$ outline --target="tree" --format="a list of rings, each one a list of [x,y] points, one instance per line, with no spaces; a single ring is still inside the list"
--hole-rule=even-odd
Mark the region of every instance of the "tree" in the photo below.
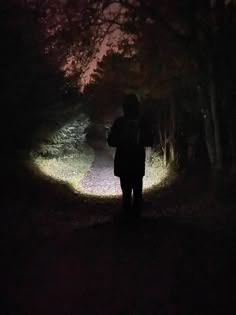
[[[110,51],[106,54],[98,64],[96,69],[91,76],[91,82],[85,89],[84,93],[88,98],[92,96],[89,103],[92,120],[97,121],[101,123],[106,123],[106,121],[111,120],[119,113],[121,113],[121,109],[122,99],[126,91],[135,88],[135,73],[132,69],[133,62],[132,58],[128,58],[121,55],[121,54]]]
[[[17,1],[12,0],[2,5],[1,25],[0,29],[2,42],[1,59],[3,61],[1,69],[2,79],[2,85],[1,102],[3,105],[1,110],[2,124],[1,122],[2,145],[7,156],[11,153],[14,155],[21,152],[28,153],[33,147],[37,145],[35,136],[43,118],[58,102],[63,108],[65,104],[62,100],[65,94],[71,94],[72,89],[70,81],[65,79],[64,74],[58,69],[51,64],[42,51],[42,32],[38,18],[38,16],[35,11]]]
[[[233,88],[235,80],[235,48],[232,43],[235,36],[235,10],[234,1],[212,0],[189,1],[185,0],[154,1],[130,0],[95,0],[77,1],[69,0],[54,2],[45,0],[38,6],[36,1],[27,2],[35,11],[39,12],[41,25],[45,33],[43,46],[47,55],[56,65],[62,69],[65,75],[78,82],[90,61],[95,57],[100,45],[109,34],[119,33],[119,39],[112,49],[118,49],[124,56],[136,58],[134,65],[138,74],[134,76],[137,80],[134,85],[140,87],[140,94],[147,95],[169,99],[168,103],[178,103],[176,97],[179,86],[189,86],[188,81],[192,82],[192,89],[198,91],[199,108],[203,113],[205,128],[205,140],[208,150],[209,158],[213,169],[222,169],[225,158],[222,148],[222,128],[223,120],[227,121],[228,113],[227,105],[233,97]],[[231,156],[233,157],[233,146],[228,145],[226,152],[231,149]],[[233,133],[229,131],[229,136],[234,138]],[[173,119],[173,114],[167,119]]]
[[[81,144],[85,143],[86,139],[87,131],[89,124],[89,120],[87,116],[82,114],[75,118],[71,121],[69,121],[65,124],[60,121],[55,121],[54,117],[54,122],[58,126],[54,132],[50,131],[47,136],[45,132],[44,128],[41,128],[42,133],[41,134],[41,138],[39,142],[39,148],[36,149],[35,153],[44,157],[49,158],[55,158],[62,157],[69,154],[73,154],[77,153],[79,148]]]
[[[144,29],[153,29],[152,35],[155,34],[157,38],[151,37],[156,41],[156,45],[151,45],[151,51],[159,52],[156,59],[163,61],[162,70],[169,67],[169,73],[173,76],[175,83],[181,76],[181,70],[191,69],[189,70],[195,74],[195,87],[199,92],[199,107],[203,109],[204,113],[205,131],[205,137],[211,164],[213,169],[221,169],[223,166],[222,137],[222,118],[227,112],[227,99],[230,95],[230,82],[235,82],[232,69],[235,69],[235,48],[232,43],[235,36],[235,24],[234,20],[235,10],[234,3],[230,1],[154,1],[120,1],[120,5],[125,8],[125,18],[119,20],[116,24],[122,24],[122,28],[126,31],[137,35],[137,39],[136,43],[141,43],[140,38],[149,38],[145,33]],[[164,60],[168,53],[168,46],[175,46],[174,50],[174,56],[178,58],[175,67],[171,69],[171,62]],[[180,80],[187,80],[193,76],[189,74]],[[164,59],[159,58],[162,52],[164,52]],[[166,82],[170,83],[170,76],[168,77]],[[142,53],[147,51],[141,48]],[[152,73],[149,67],[148,74]],[[185,61],[189,59],[187,66]],[[152,68],[157,70],[158,66]],[[180,47],[180,54],[177,53]],[[112,2],[107,2],[110,6]],[[155,55],[154,58],[149,60],[155,60]],[[163,41],[165,37],[168,39]]]

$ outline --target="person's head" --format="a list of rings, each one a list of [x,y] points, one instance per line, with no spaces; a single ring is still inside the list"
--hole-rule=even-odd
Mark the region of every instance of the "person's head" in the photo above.
[[[139,102],[135,94],[127,94],[124,99],[123,106],[124,115],[129,118],[137,118],[139,114]]]

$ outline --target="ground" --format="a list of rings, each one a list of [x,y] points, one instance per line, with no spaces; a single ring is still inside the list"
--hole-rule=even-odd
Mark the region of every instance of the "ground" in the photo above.
[[[87,145],[83,145],[81,149],[78,153],[60,158],[56,158],[46,159],[41,157],[34,160],[34,164],[44,173],[48,176],[71,185],[74,190],[86,195],[91,196],[109,197],[121,195],[120,183],[118,178],[114,176],[113,161],[114,149],[110,151],[108,146],[103,143],[98,146],[93,144],[93,148]],[[146,175],[143,182],[144,190],[149,190],[158,185],[168,176],[168,169],[164,167],[162,162],[156,156],[154,161],[150,162],[150,159],[146,159]]]
[[[113,215],[120,210],[120,198],[100,198],[75,194],[68,186],[36,178],[31,178],[21,174],[23,181],[11,178],[10,185],[6,181],[3,188],[1,230],[3,234],[1,281],[3,288],[1,314],[25,315],[50,314],[166,314],[175,315],[234,314],[235,277],[234,273],[235,259],[235,204],[225,201],[212,191],[209,178],[204,174],[199,172],[190,174],[183,174],[169,186],[165,184],[146,194],[144,208],[141,219],[130,224],[117,223]],[[12,170],[12,175],[16,173],[16,169]]]
[[[108,151],[103,148],[98,148],[100,149],[96,149],[95,159],[90,170],[84,177],[80,183],[78,188],[81,192],[89,195],[106,196],[114,195],[115,196],[121,194],[119,182],[118,178],[114,176],[113,167],[113,160],[112,156],[108,152]]]

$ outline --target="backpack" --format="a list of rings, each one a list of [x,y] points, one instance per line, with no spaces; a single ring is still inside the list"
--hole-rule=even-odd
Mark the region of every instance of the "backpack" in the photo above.
[[[124,120],[121,132],[121,146],[122,146],[126,148],[132,148],[136,146],[140,143],[140,125],[138,120],[124,119]]]

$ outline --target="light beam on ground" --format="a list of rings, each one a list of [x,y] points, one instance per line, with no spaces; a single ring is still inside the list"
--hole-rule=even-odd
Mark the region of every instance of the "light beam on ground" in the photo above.
[[[105,197],[116,197],[121,196],[121,191],[120,187],[119,178],[113,175],[113,169],[112,165],[93,168],[91,168],[83,174],[79,173],[79,170],[74,161],[74,159],[72,164],[68,158],[63,161],[63,159],[59,159],[43,160],[41,159],[37,161],[37,167],[46,175],[50,177],[59,181],[68,183],[75,191],[84,195],[90,196]],[[146,174],[143,181],[144,192],[149,191],[158,186],[168,175],[168,170],[161,166],[151,166],[146,164]]]

